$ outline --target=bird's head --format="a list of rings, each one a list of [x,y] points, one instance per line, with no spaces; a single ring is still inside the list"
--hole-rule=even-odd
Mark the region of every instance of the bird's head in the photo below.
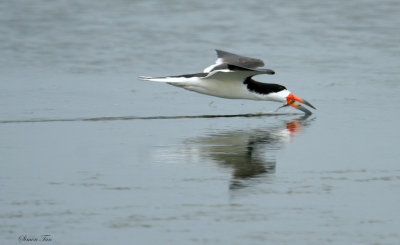
[[[312,114],[312,112],[308,110],[308,109],[301,105],[299,103],[305,104],[306,105],[314,109],[317,109],[307,101],[296,95],[292,93],[289,93],[286,97],[286,104],[281,107],[280,108],[288,106],[291,106],[302,111],[307,114]],[[300,102],[298,103],[296,102]]]

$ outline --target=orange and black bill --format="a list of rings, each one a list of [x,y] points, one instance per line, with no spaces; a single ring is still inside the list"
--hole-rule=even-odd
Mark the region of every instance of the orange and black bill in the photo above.
[[[317,109],[307,101],[303,99],[298,96],[291,93],[288,97],[287,95],[287,105],[289,105],[293,107],[302,111],[307,114],[311,114],[313,113],[306,108],[295,102],[299,102],[304,104],[314,109]]]

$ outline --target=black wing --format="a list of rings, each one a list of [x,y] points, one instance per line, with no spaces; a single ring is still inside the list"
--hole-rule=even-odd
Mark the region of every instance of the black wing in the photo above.
[[[246,68],[254,69],[259,67],[263,67],[264,66],[264,62],[262,60],[243,56],[224,51],[220,50],[216,50],[218,59],[217,58],[216,63],[206,68],[205,68],[204,72],[210,72],[215,70],[228,69],[228,64]]]

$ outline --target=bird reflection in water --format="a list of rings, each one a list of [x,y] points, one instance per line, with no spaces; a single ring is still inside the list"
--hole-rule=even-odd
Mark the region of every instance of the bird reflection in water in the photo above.
[[[190,140],[189,144],[197,146],[202,158],[210,159],[221,166],[225,167],[232,168],[233,172],[232,180],[230,185],[230,189],[237,189],[248,186],[261,177],[269,176],[275,172],[276,164],[276,156],[277,152],[303,129],[311,123],[311,120],[308,120],[308,115],[288,121],[284,121],[277,125],[255,129],[245,130],[226,131],[221,133],[211,135]]]

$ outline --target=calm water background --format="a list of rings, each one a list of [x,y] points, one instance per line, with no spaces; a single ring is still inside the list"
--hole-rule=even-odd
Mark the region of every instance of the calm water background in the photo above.
[[[371,1],[244,1],[240,2],[212,1],[75,1],[16,0],[0,2],[0,192],[0,244],[20,244],[19,236],[37,237],[50,234],[52,244],[400,244],[400,174],[398,142],[400,132],[397,125],[400,119],[399,79],[400,75],[400,2],[395,0]],[[148,119],[139,117],[223,115],[272,112],[280,105],[274,103],[219,99],[189,92],[164,84],[148,83],[135,79],[140,75],[173,75],[200,71],[215,60],[215,48],[262,59],[278,73],[274,76],[258,76],[258,81],[284,83],[291,91],[307,99],[319,109],[310,118],[289,114],[257,117]]]

